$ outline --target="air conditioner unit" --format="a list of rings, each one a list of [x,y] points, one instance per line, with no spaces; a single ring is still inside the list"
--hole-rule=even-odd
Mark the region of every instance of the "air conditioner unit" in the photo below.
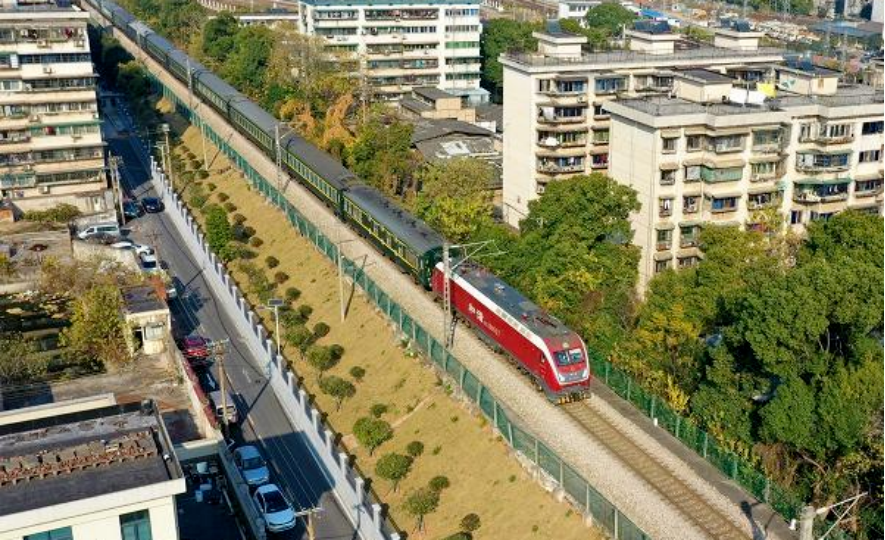
[[[43,72],[46,74],[51,74],[53,73],[53,69],[52,67],[47,65],[43,67]]]
[[[29,121],[32,122],[38,122],[40,119],[41,118],[37,115],[32,115],[29,117]]]
[[[37,44],[38,47],[41,48],[48,48],[49,46],[49,42],[46,40],[39,40]]]
[[[580,103],[586,103],[587,99],[587,97],[583,95],[580,96],[579,95],[577,101]]]
[[[538,184],[536,187],[536,193],[540,195],[545,193],[545,190],[546,186],[541,184]]]
[[[76,46],[81,47],[85,46],[85,40],[83,39],[77,39],[76,42]]]
[[[24,164],[23,170],[27,172],[31,172],[33,169],[33,165],[31,164],[26,164],[25,166]]]
[[[40,185],[38,189],[40,194],[49,194],[50,192],[50,187],[47,185]]]

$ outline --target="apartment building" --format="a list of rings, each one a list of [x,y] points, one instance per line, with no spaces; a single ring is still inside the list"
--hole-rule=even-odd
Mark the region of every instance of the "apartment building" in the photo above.
[[[117,405],[109,395],[110,404],[100,396],[0,413],[0,540],[177,540],[178,532],[175,496],[186,491],[185,479],[159,414],[153,402]]]
[[[376,99],[397,100],[410,94],[413,88],[431,86],[465,98],[470,103],[488,102],[488,92],[480,88],[480,37],[479,0],[425,0],[413,3],[395,0],[372,1],[330,0],[301,0],[299,30],[304,33],[326,38],[329,50],[356,56],[360,61],[362,74]]]
[[[589,10],[601,3],[601,0],[559,0],[558,5],[558,19],[570,19],[578,21],[582,26],[586,26],[586,18]]]
[[[732,78],[706,70],[688,70],[677,75],[674,95],[622,99],[606,103],[605,109],[610,116],[610,177],[637,190],[642,209],[633,216],[634,243],[641,247],[640,286],[665,269],[691,267],[702,258],[697,242],[702,227],[714,225],[761,227],[767,211],[798,231],[814,221],[825,220],[846,208],[882,215],[883,187],[883,122],[881,93],[867,86],[839,86],[839,73],[807,64],[799,67],[775,66],[774,83],[767,89],[778,88],[776,98],[739,87]]]
[[[609,164],[610,117],[604,105],[618,98],[671,93],[679,70],[701,68],[716,71],[741,81],[751,82],[769,75],[772,65],[783,61],[781,50],[758,47],[761,33],[734,27],[717,29],[713,46],[687,41],[677,34],[671,33],[664,24],[644,23],[625,33],[629,43],[627,50],[587,54],[581,51],[587,40],[582,36],[551,30],[534,34],[539,43],[537,52],[526,54],[503,54],[501,60],[504,70],[504,115],[503,218],[514,227],[526,216],[529,202],[541,194],[548,183],[595,171],[606,172]]]
[[[96,95],[96,75],[93,69],[86,27],[90,15],[76,7],[64,7],[51,3],[21,5],[5,4],[0,10],[0,199],[8,199],[21,211],[50,207],[62,203],[74,204],[86,213],[113,208],[113,199],[107,193],[103,142],[100,132]]]

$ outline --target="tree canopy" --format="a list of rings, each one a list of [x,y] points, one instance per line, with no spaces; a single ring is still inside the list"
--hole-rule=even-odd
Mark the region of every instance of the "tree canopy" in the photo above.
[[[487,162],[472,158],[460,158],[441,162],[427,164],[416,174],[420,190],[414,205],[415,214],[452,241],[461,242],[475,235],[482,226],[490,223],[492,207],[492,195],[489,187],[494,178],[495,173],[493,167]]]
[[[629,27],[632,22],[637,18],[634,13],[615,2],[603,2],[589,9],[586,16],[586,24],[589,29],[595,29],[605,31],[610,37],[619,34],[624,26]]]
[[[68,349],[68,353],[78,358],[88,358],[101,363],[107,367],[118,367],[131,360],[126,344],[125,331],[121,314],[122,298],[119,289],[112,285],[97,285],[75,299],[71,319],[71,326],[65,329],[61,335],[61,340]]]
[[[485,22],[480,40],[480,51],[482,62],[482,83],[495,97],[500,97],[503,87],[503,69],[498,59],[501,54],[507,52],[528,52],[536,50],[537,40],[532,36],[533,32],[541,29],[540,25],[536,23],[520,22],[507,19],[493,19]]]

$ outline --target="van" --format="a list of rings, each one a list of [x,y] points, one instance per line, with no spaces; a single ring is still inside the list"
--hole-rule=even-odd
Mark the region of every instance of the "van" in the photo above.
[[[94,236],[103,235],[114,236],[118,237],[121,236],[121,231],[117,223],[106,222],[108,223],[100,223],[87,226],[82,229],[77,235],[78,239],[85,240]]]
[[[222,390],[216,390],[209,393],[208,396],[211,403],[212,409],[220,423],[226,418],[227,424],[234,424],[238,423],[238,412],[235,401],[229,392],[225,392],[225,400],[222,399]],[[224,409],[223,406],[223,400],[224,402]]]

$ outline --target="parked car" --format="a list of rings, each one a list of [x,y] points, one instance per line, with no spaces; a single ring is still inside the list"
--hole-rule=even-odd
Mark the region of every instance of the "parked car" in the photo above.
[[[257,489],[253,495],[253,500],[257,509],[261,514],[265,521],[268,532],[280,532],[292,529],[296,524],[296,515],[290,504],[278,487],[274,484],[265,484]]]
[[[229,424],[237,424],[239,420],[237,407],[232,395],[228,392],[219,390],[208,392],[208,397],[211,403],[216,417],[220,422],[225,421]]]
[[[178,298],[179,291],[183,289],[180,280],[176,277],[174,277],[165,282],[165,288],[167,299],[174,299]]]
[[[120,240],[110,245],[112,248],[124,250],[132,250],[138,255],[154,255],[154,250],[149,246],[137,243],[130,240]]]
[[[121,232],[119,226],[116,222],[105,222],[103,223],[98,223],[87,226],[77,233],[77,237],[82,240],[87,240],[92,237],[102,235],[116,237],[118,240],[121,236]]]
[[[142,200],[142,207],[146,213],[158,213],[164,211],[164,205],[162,201],[158,198],[154,197],[147,197]]]
[[[140,204],[136,201],[132,200],[127,200],[122,203],[123,210],[123,214],[126,219],[134,219],[139,217],[144,214],[144,210]]]
[[[235,463],[248,486],[259,486],[269,481],[269,471],[263,458],[256,447],[249,445],[236,448],[233,453]]]
[[[139,260],[141,268],[144,272],[151,274],[158,273],[162,270],[158,259],[155,254],[149,254],[143,253],[139,255]]]
[[[211,364],[211,356],[209,347],[212,342],[200,336],[195,335],[188,336],[178,340],[177,344],[183,355],[194,367],[204,367]]]

